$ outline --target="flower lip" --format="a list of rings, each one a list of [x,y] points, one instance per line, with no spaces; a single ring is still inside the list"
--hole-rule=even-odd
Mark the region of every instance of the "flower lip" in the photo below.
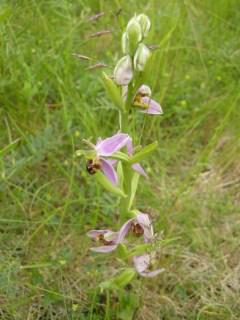
[[[115,244],[114,241],[114,232],[108,231],[110,232],[104,233],[106,234],[101,234],[98,236],[98,240],[105,245],[106,245],[106,246]]]
[[[139,237],[144,234],[144,230],[139,223],[133,223],[131,227],[131,229],[135,236]]]
[[[100,159],[88,159],[86,163],[86,169],[88,173],[92,175],[95,174],[99,169],[100,171],[102,167]]]

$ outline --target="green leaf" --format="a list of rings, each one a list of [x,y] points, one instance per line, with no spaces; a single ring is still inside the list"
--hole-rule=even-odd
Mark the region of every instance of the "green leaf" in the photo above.
[[[125,259],[128,257],[128,252],[127,248],[124,244],[120,243],[119,242],[117,249],[117,253],[120,258],[124,260]]]
[[[129,156],[122,152],[118,151],[116,152],[115,153],[111,155],[111,158],[127,162],[129,162],[130,159]]]
[[[104,72],[103,75],[103,83],[107,94],[110,99],[120,110],[124,110],[124,102],[122,98],[121,94],[118,87],[110,77],[108,77]]]
[[[119,160],[117,167],[117,173],[119,181],[119,185],[121,189],[123,189],[124,177],[122,164]]]
[[[106,190],[115,194],[122,197],[126,197],[126,196],[123,191],[119,188],[113,185],[101,171],[98,171],[95,175],[95,176],[97,180]]]
[[[137,245],[132,249],[128,251],[129,256],[127,257],[130,257],[143,254],[150,251],[158,249],[161,247],[166,246],[181,239],[180,237],[175,237],[177,238],[172,238],[164,240],[162,239],[156,241],[152,243],[148,243]]]
[[[113,284],[120,288],[122,288],[129,284],[135,275],[136,273],[135,269],[131,268],[127,268],[124,270],[114,278],[113,279]]]
[[[131,182],[131,193],[129,201],[128,210],[130,210],[134,200],[138,185],[139,180],[139,176],[141,176],[136,172],[134,172]]]
[[[136,256],[136,255],[140,255],[147,252],[150,248],[152,248],[153,245],[150,243],[144,243],[146,244],[137,245],[131,250],[129,252],[129,257]]]
[[[102,291],[106,289],[119,289],[123,288],[128,284],[129,284],[135,275],[136,273],[135,269],[131,268],[125,268],[123,271],[113,278],[110,279],[105,281],[100,284],[100,287]]]
[[[148,145],[143,148],[138,152],[131,157],[130,158],[129,163],[131,164],[136,163],[143,159],[156,149],[158,145],[158,142],[156,141]]]

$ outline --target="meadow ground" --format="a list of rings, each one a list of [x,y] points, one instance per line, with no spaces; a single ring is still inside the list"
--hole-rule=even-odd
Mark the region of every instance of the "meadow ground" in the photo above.
[[[180,319],[217,320],[240,319],[240,127],[239,84],[240,74],[240,0],[197,1],[163,0],[134,1],[54,0],[2,0],[0,7],[0,65],[1,69],[0,90],[0,165],[0,320],[107,319],[169,320]],[[150,177],[148,181],[141,180],[137,202],[139,209],[152,215],[156,231],[162,232],[164,239],[173,239],[162,248],[159,264],[167,270],[155,279],[136,279],[120,301],[115,292],[108,297],[99,292],[98,284],[112,274],[117,263],[113,256],[106,258],[89,252],[90,241],[85,234],[91,228],[113,225],[117,219],[117,200],[107,193],[86,173],[84,160],[75,156],[75,151],[82,147],[82,138],[110,136],[118,125],[117,111],[106,97],[101,81],[101,70],[86,70],[90,63],[74,58],[73,53],[85,54],[107,64],[109,74],[120,55],[120,37],[122,29],[134,12],[149,14],[153,26],[148,43],[159,47],[155,51],[149,79],[154,98],[163,105],[164,115],[160,117],[143,117],[139,114],[135,140],[144,144],[157,139],[160,147],[145,164]],[[91,39],[90,34],[101,30],[110,30],[111,34]],[[92,22],[88,18],[99,12],[105,12],[104,16]]]

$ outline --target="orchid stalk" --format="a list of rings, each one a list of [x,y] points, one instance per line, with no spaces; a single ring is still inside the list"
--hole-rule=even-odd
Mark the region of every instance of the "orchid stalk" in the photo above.
[[[151,270],[155,247],[155,236],[152,222],[149,215],[141,212],[133,207],[139,179],[148,178],[147,174],[142,166],[141,161],[151,154],[157,148],[157,141],[144,147],[134,146],[130,128],[129,113],[139,112],[139,116],[148,115],[161,115],[163,112],[160,104],[152,99],[152,92],[149,86],[141,82],[141,77],[152,54],[150,50],[144,42],[150,30],[151,22],[144,13],[133,17],[128,23],[122,37],[122,45],[123,57],[119,59],[113,71],[113,76],[103,73],[103,83],[107,94],[119,111],[120,126],[112,136],[104,139],[100,138],[95,143],[84,141],[89,146],[89,150],[82,150],[77,152],[86,157],[86,168],[89,174],[96,178],[99,183],[108,191],[120,198],[119,209],[119,220],[120,226],[118,230],[113,231],[109,228],[89,231],[87,235],[100,245],[92,247],[92,251],[100,253],[110,253],[115,251],[126,264],[124,270],[114,278],[103,282],[102,289],[123,287],[132,280],[136,273],[144,277],[153,277],[162,272],[163,268]],[[133,247],[139,248],[133,258],[131,252],[135,252]],[[137,244],[143,238],[143,244]]]

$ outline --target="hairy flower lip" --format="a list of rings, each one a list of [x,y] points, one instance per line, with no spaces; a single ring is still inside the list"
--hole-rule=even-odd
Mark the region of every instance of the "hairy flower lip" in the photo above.
[[[102,163],[100,159],[96,158],[97,159],[88,159],[86,163],[86,168],[88,173],[92,175],[96,173],[97,171],[102,169]]]

